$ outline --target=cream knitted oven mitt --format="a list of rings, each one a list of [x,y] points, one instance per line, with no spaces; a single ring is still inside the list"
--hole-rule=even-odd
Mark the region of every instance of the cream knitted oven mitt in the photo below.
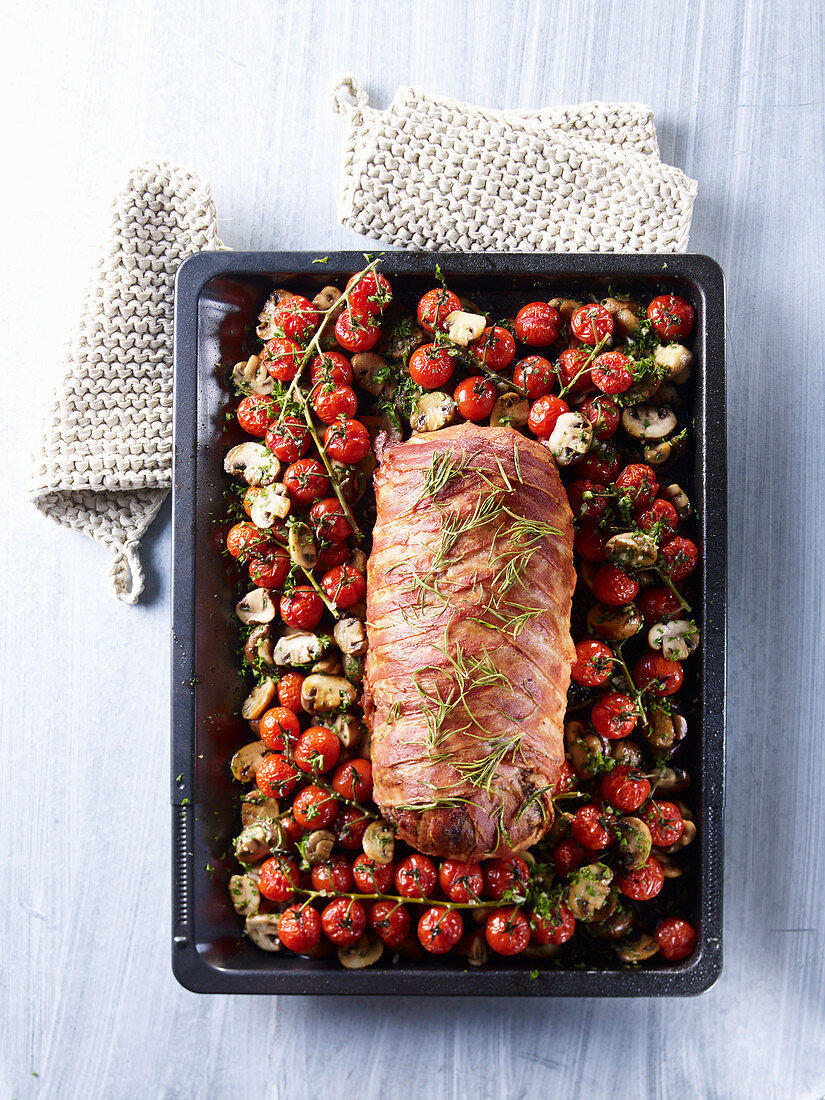
[[[63,525],[78,530],[110,548],[110,575],[118,598],[135,604],[145,581],[137,553],[139,541],[159,509],[171,485],[172,447],[172,343],[174,275],[181,261],[192,252],[221,247],[210,187],[193,173],[159,161],[135,169],[113,203],[110,235],[98,262],[71,345],[65,375],[58,388],[44,426],[43,450],[37,465],[32,494],[33,503],[40,511]]]

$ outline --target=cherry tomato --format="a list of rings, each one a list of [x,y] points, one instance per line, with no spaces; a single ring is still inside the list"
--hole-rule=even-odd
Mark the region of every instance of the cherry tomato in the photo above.
[[[551,394],[547,394],[537,399],[530,407],[528,418],[528,428],[538,437],[544,439],[549,438],[559,417],[564,413],[569,412],[569,406],[563,399]]]
[[[349,464],[357,463],[367,456],[371,450],[371,443],[368,430],[360,421],[349,419],[338,420],[326,429],[324,436],[324,449],[332,459]]]
[[[600,793],[603,799],[615,808],[623,813],[632,813],[638,809],[649,795],[651,790],[650,783],[645,778],[634,773],[630,767],[620,765],[615,767],[602,778],[600,785]]]
[[[651,834],[652,841],[656,846],[665,848],[678,842],[684,831],[684,821],[678,806],[668,801],[651,801],[640,816],[647,824]]]
[[[610,501],[610,495],[598,483],[585,479],[576,479],[567,486],[567,495],[574,517],[578,519],[595,521],[602,517],[607,509]]]
[[[586,857],[586,851],[577,841],[571,838],[567,838],[560,841],[553,850],[552,856],[555,869],[559,876],[565,878],[582,864]]]
[[[487,326],[478,340],[469,346],[468,350],[476,361],[495,371],[501,371],[511,364],[515,356],[515,342],[511,334],[503,326]]]
[[[639,590],[638,582],[624,571],[613,565],[604,565],[598,571],[593,580],[593,592],[597,600],[610,606],[619,606],[627,604],[634,600]]]
[[[657,698],[671,695],[678,691],[682,685],[684,677],[682,666],[678,661],[672,661],[657,653],[651,652],[644,655],[635,663],[633,673],[636,684],[640,689],[645,689]]]
[[[326,424],[330,425],[340,417],[351,418],[357,410],[357,398],[353,389],[347,385],[337,385],[330,389],[325,383],[315,387],[311,399],[312,406],[318,417]]]
[[[292,499],[299,504],[307,504],[326,496],[329,490],[329,482],[325,468],[320,461],[313,459],[299,459],[286,468],[283,477],[283,483],[286,487]]]
[[[598,734],[609,739],[620,739],[629,735],[635,727],[638,720],[638,716],[635,705],[632,699],[624,693],[610,692],[602,696],[600,700],[594,705],[591,711],[591,723]]]
[[[279,607],[282,620],[288,626],[309,630],[313,629],[320,621],[324,612],[324,604],[313,588],[309,586],[297,586],[281,597]]]
[[[339,766],[333,777],[332,786],[336,793],[347,799],[358,802],[364,801],[370,797],[373,788],[371,763],[367,760],[362,758],[356,758]]]
[[[556,381],[556,375],[552,365],[548,360],[540,356],[534,355],[521,360],[514,369],[513,380],[515,385],[525,390],[528,399],[534,400],[552,392]]]
[[[454,368],[454,359],[449,349],[430,344],[425,344],[415,350],[409,358],[409,370],[412,380],[423,388],[429,390],[435,389],[445,384],[453,374]]]
[[[301,699],[301,692],[304,678],[301,674],[294,672],[287,672],[280,678],[277,688],[279,705],[296,713],[302,712]]]
[[[622,893],[636,901],[647,901],[654,897],[661,891],[664,881],[664,874],[662,866],[655,856],[651,855],[643,866],[637,870],[630,871],[616,879],[617,886]]]
[[[575,771],[569,761],[565,758],[561,764],[559,774],[554,791],[556,796],[572,789],[576,786],[577,778]]]
[[[612,351],[598,355],[594,361],[591,373],[593,384],[604,393],[611,394],[621,393],[628,389],[633,382],[632,361],[629,357],[618,351]]]
[[[328,543],[319,553],[315,568],[316,572],[325,572],[348,561],[352,552],[345,541]]]
[[[611,443],[597,440],[591,447],[589,451],[577,465],[577,472],[579,476],[596,482],[603,485],[608,485],[614,480],[621,467],[621,462],[618,454]]]
[[[263,439],[272,424],[280,414],[280,407],[274,399],[268,396],[253,393],[246,396],[239,403],[236,414],[240,427],[249,434]]]
[[[284,756],[274,754],[266,756],[259,764],[256,773],[256,784],[265,796],[275,798],[283,798],[290,794],[296,784],[299,774]]]
[[[292,814],[290,813],[280,819],[280,825],[290,844],[295,846],[304,835],[305,831],[295,820]]]
[[[232,557],[244,562],[252,556],[258,556],[270,550],[271,546],[268,540],[268,531],[263,531],[252,523],[241,522],[234,525],[227,534],[226,543],[227,549]]]
[[[435,954],[444,954],[457,944],[463,933],[463,924],[461,916],[456,910],[436,906],[426,910],[419,920],[418,927],[418,937],[423,947],[429,952]]]
[[[471,376],[458,384],[453,395],[461,417],[472,422],[479,422],[489,418],[498,397],[494,384],[488,379],[481,376]]]
[[[310,510],[309,516],[319,538],[324,541],[335,542],[344,542],[352,533],[352,528],[337,497],[327,497],[313,505]]]
[[[512,888],[520,894],[525,893],[529,878],[529,868],[527,864],[521,857],[514,855],[506,857],[496,857],[486,860],[482,865],[485,896],[493,900],[500,900],[506,891]]]
[[[630,464],[624,468],[615,481],[616,488],[636,506],[643,506],[652,502],[656,496],[659,486],[654,472],[649,466],[642,464]]]
[[[369,316],[357,317],[348,310],[343,310],[335,321],[334,332],[337,343],[351,353],[356,353],[370,350],[379,341],[381,334],[380,324],[375,323],[375,319]]]
[[[264,558],[255,559],[249,563],[249,576],[257,586],[265,588],[280,588],[284,582],[291,566],[289,555],[283,550],[274,550]]]
[[[359,940],[366,927],[366,913],[361,903],[354,899],[338,898],[329,903],[323,910],[321,916],[321,922],[324,934],[334,943],[339,946],[350,946]]]
[[[392,949],[397,949],[407,938],[410,927],[410,918],[409,911],[399,903],[391,901],[378,901],[371,908],[368,919],[371,927],[385,944]]]
[[[439,882],[441,889],[448,899],[454,902],[462,903],[480,899],[483,887],[483,875],[480,864],[474,863],[468,863],[453,859],[447,859],[441,865],[439,872]]]
[[[349,565],[344,564],[337,566],[326,573],[321,580],[321,585],[330,601],[340,610],[345,610],[352,607],[365,597],[366,589],[366,583],[364,575]]]
[[[276,855],[262,863],[260,868],[259,891],[269,900],[279,902],[289,901],[294,895],[294,890],[300,883],[300,875],[296,863],[284,855]]]
[[[341,745],[338,739],[332,731],[324,727],[312,726],[299,735],[294,752],[294,762],[303,772],[310,773],[317,771],[323,773],[335,766],[340,755]]]
[[[271,322],[273,326],[282,330],[285,336],[291,340],[304,343],[310,340],[319,320],[318,314],[312,303],[304,297],[299,295],[293,295],[284,300],[272,313]]]
[[[312,360],[310,367],[310,377],[313,385],[349,385],[353,379],[353,373],[351,363],[342,353],[333,350],[323,352]]]
[[[576,810],[570,825],[574,839],[587,850],[594,851],[603,849],[611,845],[615,840],[614,834],[606,827],[611,819],[602,806],[595,803],[587,803]]]
[[[683,537],[675,537],[660,548],[660,556],[664,563],[662,567],[665,572],[675,584],[684,579],[694,572],[698,564],[698,549],[692,541]]]
[[[288,949],[299,954],[307,953],[317,946],[320,940],[321,930],[321,919],[317,911],[309,905],[304,904],[289,907],[281,914],[278,925],[278,935],[281,942]]]
[[[487,917],[485,928],[486,940],[490,947],[499,954],[510,956],[518,954],[526,948],[530,940],[530,925],[526,915],[517,907],[509,906],[496,910]]]
[[[362,852],[354,862],[352,870],[354,881],[359,892],[366,893],[377,893],[382,894],[387,892],[394,880],[394,868],[392,863],[386,864],[377,863]]]
[[[287,416],[267,431],[265,441],[267,446],[281,462],[292,463],[306,453],[310,443],[310,436],[308,428],[304,422],[295,416]]]
[[[419,301],[417,309],[417,315],[419,323],[427,332],[445,331],[445,322],[450,313],[461,310],[461,304],[459,298],[452,292],[442,287],[428,291]]]
[[[610,676],[613,665],[613,654],[607,645],[603,642],[591,639],[576,643],[576,659],[571,670],[571,677],[575,682],[586,686],[593,687],[603,684]]]
[[[298,719],[294,711],[283,706],[277,706],[269,709],[261,716],[259,730],[259,737],[270,750],[277,753],[285,753],[288,745],[294,744],[300,736],[300,727]]]
[[[648,532],[659,532],[662,542],[675,537],[678,523],[678,516],[674,507],[669,501],[660,498],[653,501],[649,506],[635,509],[634,514],[635,521],[642,530]]]
[[[593,521],[585,520],[576,532],[574,538],[574,547],[577,553],[586,561],[597,563],[606,561],[607,557],[605,536]]]
[[[353,883],[353,877],[350,865],[346,858],[342,856],[334,856],[323,863],[313,865],[311,869],[311,880],[314,889],[334,893],[345,893],[351,890]]]
[[[585,369],[592,354],[590,348],[572,347],[561,352],[557,366],[562,387],[569,387],[570,391],[576,393],[584,392],[592,386],[591,369]]]
[[[551,916],[547,918],[543,918],[534,913],[531,920],[533,941],[538,944],[553,944],[559,946],[568,941],[575,932],[575,919],[566,905],[562,902],[558,902]]]
[[[435,863],[428,857],[421,854],[415,853],[401,860],[396,867],[394,879],[397,893],[405,897],[429,897],[435,888],[438,880],[438,874]]]
[[[352,276],[347,284],[346,289],[349,293],[349,310],[360,318],[379,316],[389,304],[392,298],[391,286],[386,277],[375,271],[371,271],[364,274],[360,273]]]
[[[360,849],[364,833],[371,820],[365,812],[355,807],[343,806],[335,821],[335,832],[338,843],[343,847],[349,850]]]
[[[667,587],[655,586],[643,590],[638,596],[638,604],[648,626],[668,620],[678,614],[681,609],[679,600]]]
[[[676,917],[669,917],[662,920],[657,927],[654,934],[659,947],[659,953],[666,961],[671,962],[681,961],[689,956],[695,948],[697,940],[697,935],[694,929],[688,922]]]
[[[670,295],[663,295],[655,298],[650,302],[647,308],[647,316],[650,320],[653,328],[661,339],[670,341],[685,337],[692,331],[694,324],[694,311],[690,303],[681,297]]]
[[[544,302],[532,302],[521,308],[515,318],[514,327],[516,339],[529,346],[541,347],[553,344],[558,337],[561,326],[561,316],[555,308]]]
[[[334,819],[338,811],[339,805],[336,799],[321,788],[314,785],[309,785],[298,792],[293,801],[292,812],[297,823],[307,830],[325,829]]]
[[[591,424],[595,438],[603,440],[612,436],[618,428],[621,419],[619,411],[616,405],[608,396],[597,396],[583,403],[579,410],[588,420]]]
[[[583,343],[593,347],[604,339],[612,336],[614,324],[612,315],[601,305],[591,304],[578,308],[573,314],[570,321],[570,328],[574,337]]]

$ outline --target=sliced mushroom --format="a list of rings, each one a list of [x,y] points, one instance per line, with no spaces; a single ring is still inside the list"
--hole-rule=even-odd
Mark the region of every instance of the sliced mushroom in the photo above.
[[[609,640],[624,640],[633,636],[642,628],[644,620],[642,614],[634,604],[630,604],[623,607],[613,607],[601,604],[597,604],[588,612],[587,619],[588,626],[598,635]]]
[[[339,947],[337,953],[340,962],[346,969],[360,969],[372,965],[379,960],[383,952],[384,944],[379,938],[364,934],[354,945],[346,947]]]
[[[527,423],[529,412],[529,401],[518,394],[513,392],[500,395],[497,399],[493,408],[490,419],[491,426],[509,426],[515,429],[524,427]]]
[[[651,833],[646,823],[636,816],[624,816],[617,821],[614,827],[618,841],[619,851],[619,858],[625,868],[629,870],[636,870],[644,866],[650,854],[652,843]]]
[[[582,303],[574,300],[556,297],[550,300],[548,304],[558,311],[565,323],[569,323],[572,316]]]
[[[389,864],[393,861],[395,836],[393,829],[386,821],[380,819],[371,823],[365,830],[362,841],[363,850],[367,857],[380,864]]]
[[[678,384],[686,381],[690,374],[693,361],[693,353],[686,347],[679,344],[671,344],[664,346],[658,346],[654,352],[654,360],[658,366],[664,367],[667,372],[668,377]]]
[[[268,624],[264,624],[253,629],[246,641],[244,648],[244,654],[247,661],[251,664],[258,662],[268,666],[274,665],[273,654],[273,645]]]
[[[637,919],[634,910],[617,906],[616,910],[606,918],[589,924],[587,930],[589,935],[598,939],[617,940],[624,938],[632,931]]]
[[[257,884],[246,874],[234,875],[230,878],[228,890],[233,907],[238,914],[245,917],[255,915],[258,911],[261,898]]]
[[[258,719],[271,705],[277,694],[277,685],[273,679],[267,678],[254,687],[242,705],[241,712],[242,717],[248,720]]]
[[[352,715],[340,714],[332,722],[326,721],[325,725],[335,734],[343,748],[351,748],[358,744],[362,736],[363,730],[359,719]]]
[[[649,723],[645,729],[645,737],[652,748],[658,751],[669,751],[683,738],[687,730],[687,725],[684,719],[679,715],[652,708],[648,711]]]
[[[273,316],[275,311],[281,304],[295,296],[292,292],[283,288],[276,288],[268,298],[258,317],[258,324],[256,331],[260,339],[267,341],[278,335],[278,331],[273,323]]]
[[[617,765],[632,768],[639,768],[643,761],[642,752],[640,748],[635,742],[628,739],[610,741],[610,755]]]
[[[263,588],[254,588],[236,604],[236,613],[241,622],[246,625],[261,624],[271,622],[275,617],[277,608],[268,590]]]
[[[666,852],[673,853],[687,846],[693,842],[697,835],[697,828],[693,820],[683,815],[683,830],[679,839],[672,845],[665,849]]]
[[[548,447],[560,466],[569,466],[584,457],[592,444],[592,425],[584,415],[578,412],[567,412],[559,416],[547,443]]]
[[[644,373],[625,390],[622,395],[623,401],[628,402],[632,405],[637,405],[648,400],[658,393],[661,385],[661,376],[654,371]]]
[[[609,911],[613,871],[603,863],[593,863],[580,868],[571,876],[571,881],[568,887],[566,903],[574,917],[587,923],[609,916],[615,907],[615,897]]]
[[[334,833],[325,829],[309,832],[300,842],[300,849],[307,861],[312,866],[325,862],[331,855],[336,839]]]
[[[633,940],[616,946],[616,954],[621,961],[631,964],[645,961],[653,957],[659,950],[658,942],[652,936],[643,933]]]
[[[313,531],[308,524],[301,522],[293,522],[289,529],[288,546],[291,559],[294,564],[305,570],[312,570],[317,563],[318,552]]]
[[[390,335],[386,350],[389,357],[395,360],[406,361],[411,352],[420,346],[425,342],[424,332],[410,317],[409,322],[397,325]]]
[[[264,445],[253,442],[246,442],[230,449],[224,460],[224,468],[227,473],[244,481],[252,487],[262,487],[274,483],[280,474],[281,464],[275,455]]]
[[[343,674],[343,667],[338,655],[333,652],[312,664],[311,673],[327,673],[333,675],[339,676]]]
[[[321,657],[324,647],[320,637],[313,632],[291,629],[278,639],[273,649],[273,661],[278,666],[304,665]]]
[[[320,311],[326,311],[336,305],[342,298],[342,293],[336,286],[326,286],[313,297],[312,304]],[[341,310],[345,304],[341,301]]]
[[[260,738],[260,719],[252,719],[248,721],[248,725],[251,731],[256,738]]]
[[[347,503],[351,505],[357,502],[365,492],[368,482],[368,475],[362,464],[354,465],[333,461],[331,465],[333,482],[337,485]],[[370,417],[363,417],[362,421],[367,425]],[[365,462],[372,458],[371,454]]]
[[[241,822],[244,827],[263,821],[277,822],[281,807],[276,799],[266,796],[256,786],[246,794],[241,804]]]
[[[357,698],[356,688],[347,680],[342,677],[323,674],[314,674],[307,677],[303,682],[301,690],[301,704],[304,710],[311,714],[326,712],[345,708],[354,704]]]
[[[254,780],[259,764],[268,755],[270,750],[261,740],[249,743],[237,750],[230,762],[230,769],[234,778],[240,782],[246,783]]]
[[[352,358],[351,362],[354,378],[360,387],[375,396],[385,397],[392,393],[393,385],[390,379],[380,380],[377,376],[381,371],[385,371],[387,367],[386,361],[377,353],[370,351],[356,353]]]
[[[274,388],[274,379],[268,374],[267,370],[258,357],[253,355],[247,360],[236,363],[232,372],[232,381],[239,390],[265,396],[271,394]]]
[[[699,644],[699,630],[693,622],[682,619],[656,624],[648,631],[648,642],[652,649],[660,650],[668,660],[677,661],[682,661],[688,658],[697,648]]]
[[[674,384],[668,379],[662,381],[653,395],[658,403],[666,405],[674,409],[679,409],[682,405],[682,400]]]
[[[368,645],[365,624],[357,619],[348,617],[340,620],[336,623],[333,632],[334,640],[343,654],[360,656],[366,653]]]
[[[454,422],[457,418],[457,406],[452,397],[440,391],[435,390],[422,396],[417,403],[415,411],[410,421],[413,431],[419,433],[436,431]]]
[[[637,569],[646,567],[654,564],[658,557],[658,549],[654,540],[649,536],[643,533],[622,532],[611,537],[604,546],[608,557],[611,562],[626,569]]]
[[[348,563],[349,567],[360,573],[365,574],[367,565],[367,556],[363,550],[354,549]]]
[[[273,952],[280,950],[281,945],[278,933],[280,914],[276,913],[265,913],[246,917],[245,927],[246,933],[256,945],[266,951]]]
[[[343,657],[343,674],[354,685],[359,686],[363,682],[365,667],[365,657],[360,655],[345,654]]]
[[[674,461],[684,448],[685,437],[681,434],[670,439],[666,439],[654,444],[645,445],[643,453],[645,462],[654,467],[662,467]]]
[[[278,521],[285,519],[289,514],[291,507],[291,500],[287,487],[282,484],[275,484],[258,489],[249,508],[249,517],[256,526],[263,529],[269,529]]]
[[[676,482],[661,488],[659,494],[662,498],[669,501],[675,509],[680,519],[685,520],[692,514],[692,507],[689,498],[683,489]]]
[[[444,322],[449,338],[455,343],[465,348],[471,343],[481,337],[486,326],[486,319],[483,315],[462,310],[452,311],[446,318]]]
[[[584,779],[591,779],[602,770],[608,753],[607,741],[596,733],[588,733],[582,723],[574,720],[565,724],[564,733],[566,754],[578,777]]]
[[[456,947],[458,954],[465,958],[470,966],[479,967],[485,965],[488,959],[488,952],[485,931],[481,928],[476,928],[462,937]]]
[[[656,795],[677,793],[686,789],[690,786],[691,779],[689,774],[686,770],[679,768],[665,767],[658,773],[656,785]]]
[[[642,404],[626,408],[622,413],[622,425],[629,435],[637,439],[647,441],[657,441],[672,433],[677,425],[677,419],[672,410],[666,405]]]
[[[631,335],[638,331],[640,327],[639,319],[634,309],[635,303],[630,299],[617,299],[608,297],[602,300],[601,305],[613,318],[617,334],[624,336]]]
[[[245,864],[258,863],[271,854],[273,847],[280,840],[280,831],[275,823],[266,819],[244,827],[239,835],[235,838],[234,845],[235,856],[238,861]]]
[[[654,847],[652,851],[662,868],[665,879],[673,879],[682,877],[684,873],[684,869],[669,855],[667,851]]]

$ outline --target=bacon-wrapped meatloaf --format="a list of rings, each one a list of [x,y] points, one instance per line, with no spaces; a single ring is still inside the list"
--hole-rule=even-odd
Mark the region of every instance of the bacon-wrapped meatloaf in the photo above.
[[[385,449],[375,480],[377,515],[367,576],[368,652],[365,683],[365,717],[370,726],[375,799],[387,819],[397,822],[399,836],[424,853],[469,861],[526,848],[540,838],[553,820],[552,797],[563,758],[563,718],[574,650],[569,631],[571,599],[574,586],[572,515],[553,458],[545,447],[511,430],[465,424],[421,435]]]

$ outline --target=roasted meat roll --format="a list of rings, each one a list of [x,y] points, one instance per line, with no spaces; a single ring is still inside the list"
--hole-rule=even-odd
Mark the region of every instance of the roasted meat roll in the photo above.
[[[570,635],[570,608],[574,585],[572,516],[553,457],[544,446],[509,429],[465,424],[421,435],[385,449],[375,476],[377,515],[367,573],[367,655],[364,698],[365,719],[370,727],[375,799],[386,819],[396,822],[399,836],[423,853],[469,861],[524,849],[539,840],[553,820],[552,797],[563,759],[563,720],[574,650]]]

